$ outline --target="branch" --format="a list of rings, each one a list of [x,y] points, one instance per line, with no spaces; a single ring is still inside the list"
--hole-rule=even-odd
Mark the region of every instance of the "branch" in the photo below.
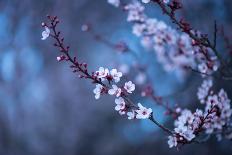
[[[83,78],[92,80],[93,83],[96,83],[101,85],[105,88],[104,89],[103,93],[107,93],[110,88],[105,84],[92,72],[92,76],[88,71],[87,66],[87,64],[83,63],[79,63],[76,57],[72,57],[69,53],[69,46],[65,46],[64,43],[64,38],[61,38],[60,36],[60,32],[56,30],[57,25],[59,22],[58,18],[55,16],[47,16],[50,23],[50,25],[46,24],[43,24],[44,28],[46,26],[50,28],[52,30],[53,34],[50,34],[51,37],[55,39],[56,43],[55,42],[54,46],[59,48],[60,52],[64,54],[62,60],[65,60],[71,63],[73,65],[69,67],[76,70],[72,71],[81,73],[80,78]],[[168,129],[162,125],[151,116],[150,116],[149,120],[151,121],[160,128],[164,131],[170,134],[172,134],[172,132]],[[131,101],[127,96],[126,94],[122,93],[121,96],[127,102],[129,106],[136,108],[138,108],[138,106]],[[110,81],[109,82],[110,84]]]
[[[214,36],[213,47],[216,48],[217,40],[217,34],[218,30],[217,27],[217,23],[215,19],[214,24]]]
[[[196,45],[200,45],[211,49],[217,57],[222,65],[225,66],[227,66],[226,65],[222,59],[219,53],[216,48],[216,36],[215,39],[215,44],[212,44],[206,36],[208,35],[202,35],[198,36],[191,31],[193,30],[190,25],[182,19],[180,20],[178,20],[175,14],[175,11],[182,8],[182,4],[178,1],[176,0],[172,1],[172,3],[166,6],[164,2],[161,0],[150,0],[153,2],[157,4],[162,9],[163,13],[167,15],[171,20],[181,31],[185,33],[196,42]],[[215,33],[216,35],[216,30]]]

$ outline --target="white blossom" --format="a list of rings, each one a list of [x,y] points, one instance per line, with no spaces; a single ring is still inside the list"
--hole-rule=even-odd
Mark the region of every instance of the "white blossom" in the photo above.
[[[61,61],[62,59],[61,55],[60,57],[59,55],[57,58],[57,61]]]
[[[211,109],[213,107],[218,105],[219,103],[218,96],[215,94],[213,95],[208,96],[207,100],[206,101],[206,109],[205,107],[206,111],[207,111]]]
[[[202,63],[198,65],[198,69],[201,73],[205,73],[203,75],[203,77],[206,72],[207,74],[208,68],[207,64],[203,63]]]
[[[149,3],[151,1],[149,0],[142,0],[143,3]]]
[[[124,88],[128,93],[132,93],[135,89],[135,84],[134,84],[130,81],[128,82],[126,82],[124,86]]]
[[[129,120],[134,119],[136,118],[136,114],[134,110],[130,111],[132,112],[127,112],[127,115]]]
[[[169,148],[176,147],[178,143],[177,142],[177,138],[174,136],[168,136],[168,142]]]
[[[121,97],[117,98],[115,100],[116,105],[115,108],[116,111],[124,110],[126,105],[126,104],[123,98]]]
[[[120,4],[120,0],[107,0],[108,2],[109,3],[116,7],[119,7]]]
[[[145,31],[146,25],[144,24],[135,24],[132,29],[134,30],[132,30],[133,34],[134,34],[139,37],[142,36],[144,31]]]
[[[110,74],[116,83],[119,82],[121,77],[122,77],[122,73],[117,71],[117,69],[112,69],[110,72]]]
[[[46,26],[44,26],[45,29],[42,33],[42,38],[40,39],[45,40],[49,37],[50,33],[50,29]]]
[[[110,89],[108,90],[108,94],[112,95],[116,95],[116,97],[119,97],[120,96],[122,91],[121,92],[121,88],[118,88],[117,85],[112,85],[112,89]]]
[[[108,74],[109,76],[109,69],[107,68],[100,67],[98,71],[96,71],[96,73],[97,77],[101,79],[103,82]]]
[[[165,3],[169,3],[170,0],[161,0]]]
[[[95,89],[93,91],[95,95],[95,99],[99,99],[103,88],[105,87],[101,86],[103,85],[97,84]]]
[[[128,14],[127,21],[131,22],[134,21],[144,21],[145,19],[145,17],[143,13],[144,9],[144,5],[143,7],[139,2],[134,2],[131,4],[129,4],[124,7],[124,9],[128,11]]]
[[[138,110],[136,110],[137,113],[136,118],[139,119],[148,119],[150,116],[152,112],[152,109],[150,108],[146,109],[148,108],[142,106],[141,103],[138,103]]]

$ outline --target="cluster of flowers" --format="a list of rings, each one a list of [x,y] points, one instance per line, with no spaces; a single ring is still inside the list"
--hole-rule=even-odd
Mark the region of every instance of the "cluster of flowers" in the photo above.
[[[222,133],[221,131],[225,126],[230,127],[231,124],[230,123],[232,111],[230,104],[230,99],[228,99],[227,93],[222,89],[221,89],[218,94],[210,94],[207,99],[205,103],[206,107],[205,106],[205,111],[209,111],[213,106],[215,108],[215,112],[214,113],[210,115],[210,119],[208,121],[204,126],[205,130],[206,128],[206,133],[209,134],[216,133],[220,141],[221,138],[219,137],[222,137],[221,133]],[[227,136],[225,137],[231,139],[232,137],[232,133],[224,135]]]
[[[87,64],[78,63],[75,57],[73,61],[68,53],[68,49],[66,50],[62,50],[66,55],[67,56],[63,55],[57,57],[57,61],[61,61],[65,60],[70,61],[75,65],[70,67],[74,69],[74,72],[81,72],[85,75],[81,75],[78,77],[83,78],[83,77],[88,78],[94,80],[94,83],[97,83],[95,89],[94,88],[93,92],[95,95],[95,99],[99,99],[102,94],[116,95],[115,104],[116,102],[115,110],[119,112],[122,115],[127,114],[129,120],[130,119],[148,119],[150,118],[152,114],[152,110],[151,108],[147,108],[141,105],[141,103],[138,103],[138,106],[136,105],[127,98],[128,95],[132,93],[135,89],[135,84],[132,83],[132,81],[126,82],[122,88],[117,86],[116,83],[120,82],[121,76],[122,78],[122,73],[117,71],[117,69],[113,69],[109,71],[109,69],[107,68],[100,67],[98,71],[92,73],[92,75],[89,74],[87,68]],[[52,24],[51,28],[52,27],[55,34],[51,34],[51,32],[49,27],[44,23],[41,23],[45,30],[42,33],[42,40],[45,40],[51,35],[59,42],[53,44],[61,49],[64,49],[63,44],[58,35],[55,30],[56,25]],[[102,82],[107,81],[108,81],[108,85],[107,85]],[[52,17],[54,23],[55,20],[56,22],[56,17],[54,20]],[[81,67],[84,66],[84,69]]]
[[[201,103],[205,104],[205,111],[197,109],[194,113],[187,109],[181,110],[179,117],[175,120],[174,125],[175,127],[173,135],[168,137],[169,138],[168,143],[170,148],[178,145],[179,144],[183,144],[192,142],[198,134],[199,135],[203,130],[207,135],[217,134],[216,135],[219,141],[223,137],[228,139],[232,139],[231,122],[231,118],[232,110],[230,106],[230,98],[229,100],[226,93],[222,88],[217,95],[212,92],[214,91],[209,91],[212,85],[212,80],[204,80],[198,91],[198,95],[202,92],[203,95],[199,97]],[[226,132],[223,130],[227,130]]]
[[[108,0],[108,4],[109,3],[117,7],[120,6],[120,1],[122,0]],[[144,3],[148,3],[152,0],[140,0]],[[162,2],[167,3],[169,3],[169,0],[162,0]]]
[[[161,63],[166,71],[183,71],[187,67],[196,68],[200,72],[206,74],[210,74],[218,69],[219,64],[213,52],[209,49],[205,47],[197,46],[197,43],[190,38],[187,34],[183,33],[178,33],[176,30],[169,26],[164,22],[158,20],[154,18],[149,18],[145,13],[145,8],[140,2],[135,0],[127,4],[122,6],[124,10],[128,12],[127,21],[133,23],[133,32],[136,36],[141,37],[141,44],[147,48],[153,48],[157,56],[157,60]],[[108,0],[109,3],[117,7],[121,6],[120,5],[120,0]],[[169,1],[164,0],[163,3],[169,3]],[[150,1],[148,1],[141,1],[146,3]]]
[[[107,81],[111,84],[112,82],[113,84],[108,88],[100,84],[97,84],[95,89],[93,90],[96,99],[99,99],[101,94],[107,93],[110,95],[114,95],[116,96],[115,103],[116,103],[115,110],[119,112],[120,116],[121,115],[127,114],[129,120],[130,119],[136,119],[134,118],[141,119],[147,119],[151,116],[152,112],[152,108],[147,108],[138,103],[138,107],[129,102],[128,101],[126,97],[128,94],[132,94],[135,89],[135,84],[134,84],[130,81],[125,83],[123,87],[119,87],[115,84],[119,82],[120,82],[120,78],[122,77],[122,73],[117,71],[117,69],[113,69],[109,71],[109,69],[107,68],[100,67],[98,71],[95,72],[95,76],[101,80],[102,81]]]
[[[136,105],[127,97],[135,91],[135,84],[130,81],[124,83],[122,87],[117,84],[121,81],[123,74],[116,69],[109,70],[108,68],[100,67],[98,71],[92,72],[92,74],[88,72],[87,64],[79,62],[76,57],[72,58],[69,53],[69,46],[64,46],[64,38],[61,38],[60,32],[56,30],[56,26],[60,21],[55,17],[47,16],[51,24],[41,23],[45,30],[42,33],[42,40],[46,40],[50,35],[55,41],[54,46],[58,48],[62,54],[56,58],[60,62],[64,60],[71,63],[70,67],[74,73],[79,73],[79,77],[91,80],[97,85],[93,91],[97,100],[104,94],[115,96],[115,104],[116,102],[115,110],[119,112],[120,115],[127,115],[128,119],[149,119],[158,126],[170,135],[168,138],[169,147],[175,147],[181,144],[189,144],[193,142],[198,142],[197,138],[201,133],[205,133],[207,135],[211,135],[215,134],[219,140],[223,137],[230,139],[232,139],[232,127],[231,120],[232,110],[230,104],[230,98],[229,100],[227,94],[222,88],[218,93],[214,93],[211,89],[213,85],[213,81],[209,79],[204,80],[202,84],[198,89],[197,95],[200,102],[205,106],[204,110],[197,109],[194,113],[186,109],[177,108],[173,111],[167,104],[163,104],[162,99],[155,97],[154,93],[151,89],[147,89],[142,96],[148,96],[154,99],[159,104],[164,106],[171,113],[175,115],[174,127],[174,131],[169,130],[160,124],[153,118],[152,109],[144,107],[139,103]],[[165,23],[150,19],[143,13],[144,7],[136,1],[131,4],[125,5],[123,8],[129,12],[128,21],[132,21],[136,24],[146,24],[141,32],[142,37],[145,34],[153,39],[159,36],[156,29],[158,24],[158,28],[166,31],[169,27]],[[162,41],[166,42],[176,40],[169,36],[168,39],[163,36]],[[159,46],[159,44],[166,47],[166,44],[152,42],[152,46]],[[189,43],[187,44],[195,49],[196,47]],[[182,53],[186,58],[186,54],[182,50]],[[185,48],[186,44],[179,47]],[[120,1],[118,0],[119,4],[114,6],[120,6]],[[190,38],[186,36],[186,37],[183,41]],[[173,46],[177,42],[173,41]],[[165,53],[165,57],[170,59]],[[203,46],[198,48],[204,48]],[[113,2],[112,0],[108,2]]]

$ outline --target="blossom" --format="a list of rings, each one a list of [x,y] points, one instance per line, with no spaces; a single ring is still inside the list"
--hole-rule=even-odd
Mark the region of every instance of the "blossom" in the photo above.
[[[190,130],[185,131],[183,134],[184,137],[189,141],[190,141],[195,138],[195,135],[193,130],[189,129]]]
[[[95,95],[95,99],[99,99],[102,92],[102,89],[105,87],[101,86],[103,85],[97,84],[95,89],[93,91]]]
[[[208,96],[206,103],[206,111],[212,108],[213,107],[218,105],[219,103],[218,96],[215,94],[213,95]]]
[[[100,67],[98,71],[96,71],[97,77],[101,79],[103,82],[108,74],[109,76],[109,69],[107,68]]]
[[[129,4],[124,7],[124,9],[128,11],[128,14],[127,21],[131,22],[136,21],[138,21],[143,22],[145,19],[145,17],[143,13],[144,9],[144,5],[143,7],[139,2],[134,2],[131,4]]]
[[[42,33],[42,38],[40,39],[45,40],[49,37],[50,33],[50,29],[46,26],[44,26],[45,29]]]
[[[136,118],[136,114],[134,110],[130,111],[132,112],[127,112],[127,115],[129,120],[134,119]]]
[[[126,112],[124,108],[123,110],[119,110],[119,114],[122,115],[124,115]]]
[[[130,81],[128,82],[126,82],[124,86],[124,88],[128,93],[132,93],[135,89],[135,84],[134,84]]]
[[[194,131],[190,128],[189,128],[186,126],[178,126],[178,127],[174,129],[174,131],[185,138],[186,140],[191,141],[194,137],[195,139],[195,136]]]
[[[147,108],[142,106],[141,103],[138,103],[138,110],[136,110],[137,113],[136,118],[139,119],[145,119],[149,118],[152,112],[152,109],[151,108],[147,109]]]
[[[170,0],[161,0],[165,3],[169,3]]]
[[[124,111],[124,110],[126,106],[126,104],[123,98],[121,97],[115,99],[116,107],[115,105],[115,110],[120,112],[121,110],[121,112]],[[123,114],[125,113],[120,113]]]
[[[135,24],[133,27],[133,31],[132,29],[133,34],[134,34],[139,37],[143,35],[144,29],[145,31],[146,25],[144,24]]]
[[[210,114],[211,118],[210,116],[207,120],[209,122],[205,124],[204,127],[206,129],[206,133],[210,134],[214,132],[215,131],[222,130],[224,125],[229,124],[231,119],[232,111],[230,103],[230,99],[228,99],[227,93],[222,89],[221,89],[218,94],[213,94],[209,96],[208,96],[207,100],[205,104],[206,104],[205,110],[206,112],[212,110],[213,107],[216,111],[215,112]],[[219,137],[223,135],[216,135]]]
[[[117,71],[117,69],[112,69],[110,72],[110,74],[116,83],[119,82],[121,77],[122,77],[122,73]]]
[[[225,89],[221,89],[218,94],[218,96],[221,102],[229,102],[229,100],[227,94],[224,90]]]
[[[57,59],[57,61],[61,61],[62,60],[61,56],[58,56]]]
[[[121,94],[121,88],[119,88],[115,85],[112,85],[112,89],[109,89],[108,94],[112,95],[116,95],[118,98]]]
[[[109,3],[116,7],[119,7],[120,3],[120,0],[108,0],[108,4]]]
[[[194,119],[194,116],[190,110],[184,109],[186,110],[181,111],[181,114],[174,123],[176,127],[181,126],[185,126],[189,124],[193,124],[192,123]]]
[[[149,0],[142,0],[143,3],[149,3],[151,1]]]
[[[205,101],[205,99],[209,93],[209,91],[213,85],[213,83],[211,79],[208,79],[204,80],[202,84],[198,89],[197,96],[201,103],[204,103]]]
[[[174,136],[168,136],[168,142],[169,148],[176,147],[178,143],[177,142],[177,138]]]
[[[201,121],[200,117],[202,117],[203,113],[201,110],[197,110],[194,114],[189,110],[186,109],[181,111],[180,115],[174,123],[175,126],[174,131],[179,135],[183,136],[186,140],[190,141],[195,137],[194,130],[198,128]]]
[[[57,61],[59,61],[59,62],[63,60],[65,60],[66,57],[63,55],[57,57]]]

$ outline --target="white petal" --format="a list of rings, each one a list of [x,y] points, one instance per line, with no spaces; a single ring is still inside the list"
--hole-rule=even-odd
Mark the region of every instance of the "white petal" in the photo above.
[[[110,89],[108,92],[109,95],[114,95],[115,94],[115,90],[114,89]]]
[[[116,105],[118,106],[115,106],[115,110],[118,111],[121,109],[120,105]]]
[[[100,98],[100,94],[96,94],[95,97],[95,99],[99,99]]]

